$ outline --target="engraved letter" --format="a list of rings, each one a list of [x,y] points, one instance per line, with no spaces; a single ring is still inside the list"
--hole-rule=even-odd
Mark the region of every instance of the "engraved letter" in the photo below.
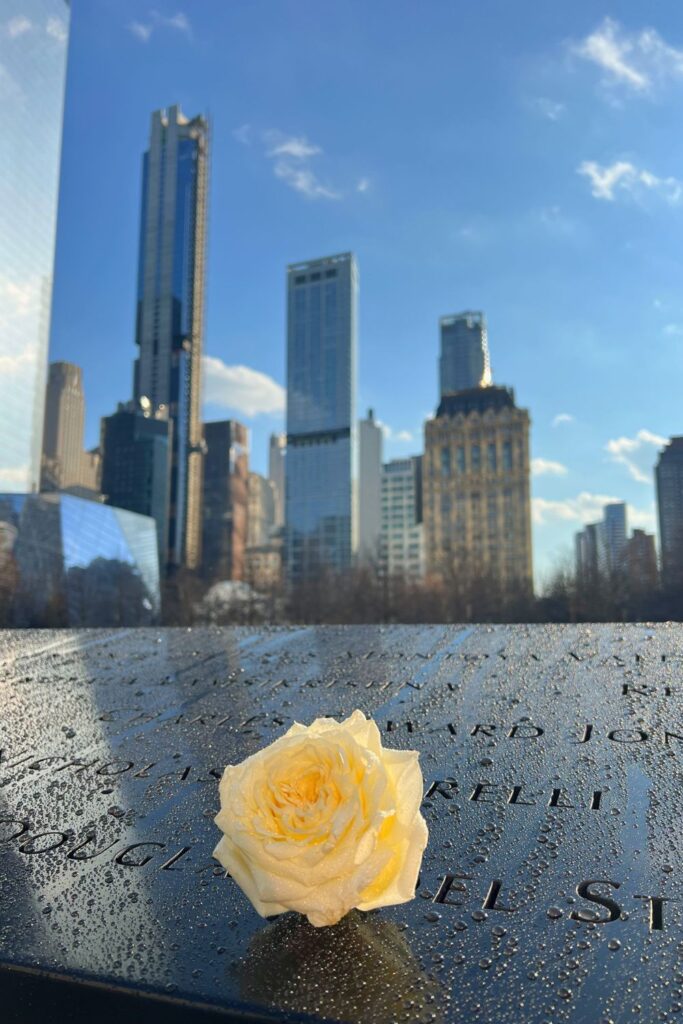
[[[531,724],[521,723],[513,726],[508,733],[508,738],[533,739],[540,737],[544,731],[542,728]],[[531,730],[525,734],[524,730]]]
[[[466,895],[467,893],[466,887],[455,879],[471,880],[472,876],[459,873],[447,873],[442,882],[436,895],[433,900],[434,903],[448,904],[457,906],[461,905],[461,901],[455,901],[448,899],[448,895],[451,889]]]
[[[470,801],[488,803],[494,803],[495,801],[486,799],[481,795],[485,792],[486,788],[496,788],[496,784],[492,784],[487,782],[477,784],[469,798]]]
[[[650,896],[634,895],[636,899],[648,900],[650,904],[650,910],[649,921],[650,931],[657,930],[663,930],[663,904],[671,900],[668,898]]]
[[[136,849],[147,846],[153,846],[164,849],[166,844],[155,842],[143,842],[133,844],[127,847],[117,855],[115,859],[116,863],[124,866],[141,867],[147,864],[151,859],[153,855],[149,854],[145,856],[140,860],[135,860],[125,859],[130,852]]]
[[[514,912],[516,908],[501,906],[497,905],[498,896],[502,887],[502,880],[493,880],[490,886],[487,894],[482,906],[482,910],[494,910],[506,912]]]
[[[583,910],[571,912],[570,917],[575,920],[593,923],[608,923],[616,920],[620,917],[621,909],[619,905],[609,897],[592,892],[592,887],[596,885],[605,885],[616,889],[620,888],[621,883],[608,880],[586,880],[579,883],[576,887],[577,895],[608,910],[608,916],[602,917]]]

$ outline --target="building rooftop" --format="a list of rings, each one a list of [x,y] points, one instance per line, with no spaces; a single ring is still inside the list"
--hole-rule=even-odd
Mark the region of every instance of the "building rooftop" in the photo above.
[[[436,418],[453,417],[459,414],[467,415],[474,412],[481,414],[488,410],[498,411],[504,408],[515,408],[514,389],[502,386],[492,385],[485,387],[476,387],[443,395],[439,404],[436,414]]]

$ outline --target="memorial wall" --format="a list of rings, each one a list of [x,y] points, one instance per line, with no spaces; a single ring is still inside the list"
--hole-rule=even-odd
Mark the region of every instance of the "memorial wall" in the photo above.
[[[11,1021],[59,1019],[86,1019],[207,1020],[334,1020],[360,1022],[674,1021],[683,1011],[683,919],[681,873],[683,798],[683,628],[630,626],[327,627],[244,629],[5,632],[0,639],[0,1003]],[[264,921],[211,855],[220,834],[214,823],[221,772],[282,735],[293,722],[349,715],[357,707],[376,720],[385,746],[418,750],[425,783],[422,811],[431,832],[414,901],[365,914],[355,910],[332,928],[315,929],[295,913]]]

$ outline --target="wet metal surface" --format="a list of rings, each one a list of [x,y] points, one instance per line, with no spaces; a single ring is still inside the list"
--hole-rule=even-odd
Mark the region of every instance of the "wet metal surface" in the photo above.
[[[377,627],[0,633],[0,998],[10,978],[40,972],[106,984],[262,1019],[320,1019],[371,1022],[668,1021],[683,1019],[683,840],[683,629],[676,625],[575,627]],[[411,904],[347,918],[332,929],[315,930],[295,914],[264,922],[210,856],[217,840],[218,779],[225,763],[235,763],[281,735],[293,721],[348,714],[357,706],[376,719],[386,745],[420,749],[430,838],[416,898]]]

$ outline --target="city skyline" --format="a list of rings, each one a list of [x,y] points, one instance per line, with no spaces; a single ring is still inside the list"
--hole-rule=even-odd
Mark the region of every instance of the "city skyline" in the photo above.
[[[385,426],[388,459],[422,451],[422,422],[435,408],[439,318],[454,309],[477,308],[486,312],[495,380],[514,384],[521,404],[531,410],[536,569],[541,576],[559,552],[570,554],[573,533],[595,518],[608,500],[627,500],[631,525],[655,529],[653,463],[664,439],[680,432],[673,391],[665,383],[681,364],[676,255],[665,239],[677,214],[678,149],[662,143],[681,92],[662,50],[648,57],[638,40],[650,23],[633,4],[616,4],[610,23],[591,5],[579,4],[570,12],[538,13],[524,40],[511,31],[500,63],[477,94],[467,93],[451,112],[435,99],[439,73],[426,64],[419,43],[429,37],[437,49],[460,32],[464,58],[448,93],[451,104],[471,65],[466,40],[481,30],[480,15],[471,11],[465,23],[444,10],[433,11],[421,27],[407,8],[392,6],[393,44],[398,54],[415,38],[418,52],[410,79],[415,101],[391,78],[402,117],[388,117],[380,146],[370,130],[385,113],[371,75],[361,76],[372,114],[369,126],[358,125],[359,91],[342,97],[343,61],[328,54],[330,96],[339,97],[331,132],[298,80],[279,97],[271,90],[282,60],[272,46],[284,12],[260,27],[247,12],[228,13],[211,4],[189,14],[188,29],[163,23],[177,12],[163,9],[154,25],[142,5],[126,3],[114,12],[75,3],[61,213],[74,212],[60,246],[57,273],[76,273],[92,231],[113,226],[101,210],[91,216],[99,191],[86,198],[75,158],[78,125],[87,124],[99,139],[94,107],[101,103],[109,140],[104,149],[118,178],[117,223],[95,290],[100,298],[113,274],[120,291],[97,319],[98,364],[95,368],[92,313],[75,309],[74,281],[57,294],[51,359],[70,359],[84,366],[88,409],[87,446],[97,443],[97,419],[115,407],[101,395],[102,384],[128,376],[131,310],[123,243],[139,210],[122,160],[132,136],[144,136],[147,110],[179,100],[186,110],[210,109],[216,146],[212,177],[212,233],[209,248],[206,418],[237,416],[251,428],[255,470],[266,471],[267,435],[282,428],[284,341],[283,265],[321,253],[354,249],[364,270],[360,336],[359,407],[373,406]],[[347,11],[327,14],[304,31],[307,16],[286,5],[295,47],[313,75],[322,73],[321,56],[305,44],[357,28],[360,9],[352,3]],[[272,61],[261,85],[238,56],[230,73],[215,66],[213,34],[259,40]],[[428,176],[408,151],[402,171],[391,158],[402,132],[415,126],[415,104],[429,112],[421,131],[421,152],[459,155],[447,176],[431,159]],[[356,45],[386,71],[397,58],[379,40],[380,12],[363,12],[367,33]],[[128,83],[111,66],[95,67],[103,24],[124,58]],[[682,44],[672,5],[663,5],[654,24],[659,39],[674,49]],[[508,159],[502,179],[493,152],[475,156],[486,113],[486,135],[505,118],[496,146]],[[611,40],[640,87],[597,60],[600,40]],[[94,83],[91,97],[75,95],[86,74]],[[467,117],[467,148],[461,148],[457,126]],[[502,5],[494,4],[503,30],[512,24]],[[134,20],[149,27],[147,41],[129,27]],[[117,112],[98,88],[116,96]],[[535,169],[543,153],[544,179]]]

